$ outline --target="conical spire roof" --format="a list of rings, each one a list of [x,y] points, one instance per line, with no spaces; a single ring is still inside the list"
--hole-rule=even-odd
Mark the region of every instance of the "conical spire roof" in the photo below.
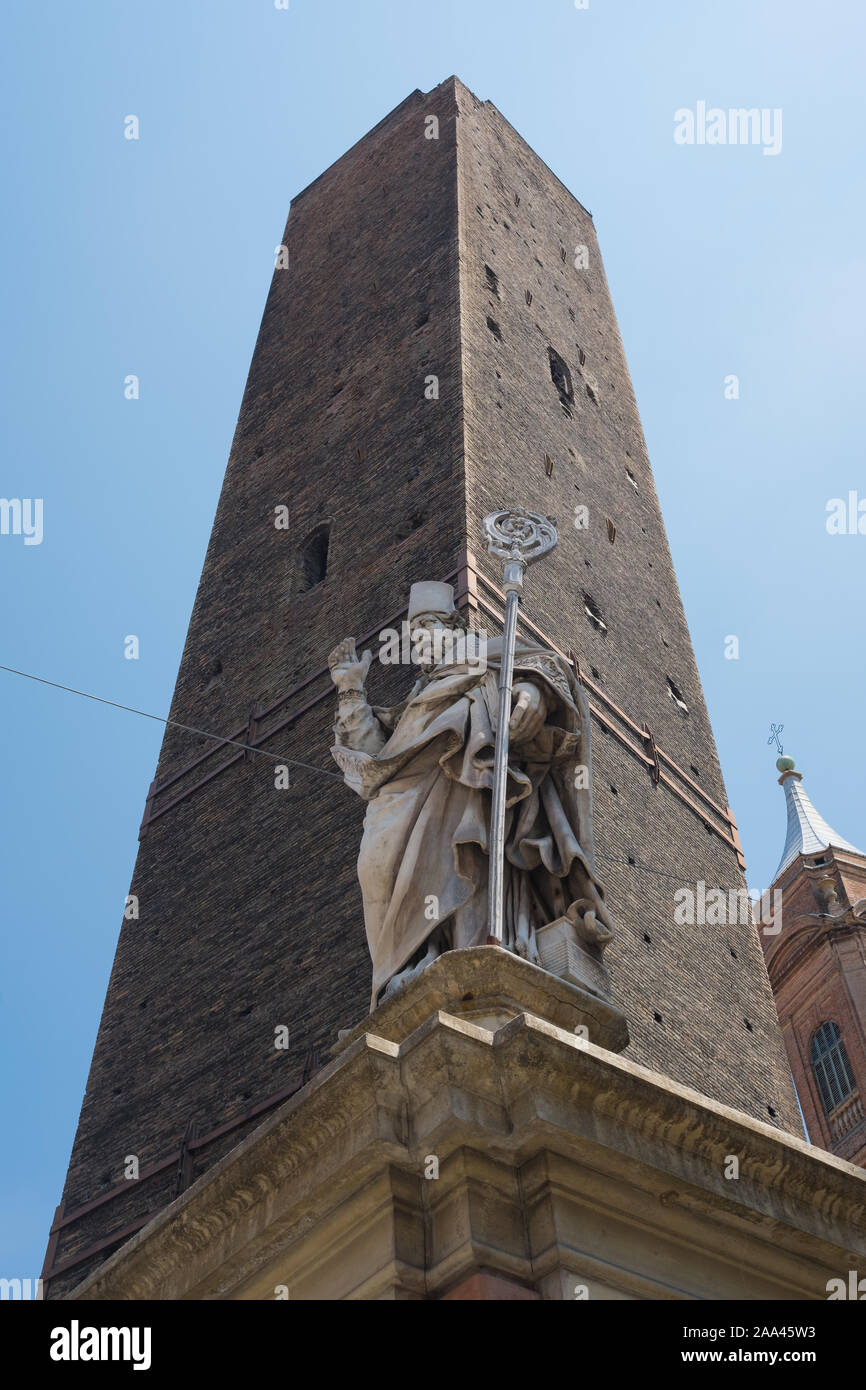
[[[854,846],[834,830],[815,808],[802,784],[802,774],[796,771],[793,759],[784,755],[778,759],[776,765],[781,774],[780,781],[785,791],[787,812],[787,835],[781,859],[773,879],[774,883],[786,868],[800,855],[811,855],[832,847],[863,855],[863,851]]]

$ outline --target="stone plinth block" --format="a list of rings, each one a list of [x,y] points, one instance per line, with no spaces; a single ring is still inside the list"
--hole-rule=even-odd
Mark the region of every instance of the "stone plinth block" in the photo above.
[[[628,1045],[628,1030],[624,1015],[607,1000],[574,979],[561,978],[526,961],[507,950],[491,945],[447,952],[431,963],[421,977],[408,981],[363,1021],[345,1031],[331,1052],[337,1056],[367,1031],[400,1044],[437,1008],[486,1028],[496,1028],[527,1011],[569,1032],[586,1029],[583,1036],[600,1047],[619,1052]],[[423,990],[415,988],[423,978]]]
[[[610,999],[610,983],[608,973],[600,957],[589,952],[581,942],[573,922],[566,917],[562,917],[535,931],[541,967],[548,972],[594,994],[603,999]]]

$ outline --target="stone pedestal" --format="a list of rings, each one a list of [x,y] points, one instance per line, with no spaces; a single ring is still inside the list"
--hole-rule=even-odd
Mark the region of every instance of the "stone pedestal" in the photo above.
[[[523,1013],[536,1015],[571,1033],[579,1032],[584,1038],[607,1050],[621,1052],[629,1043],[625,1017],[601,992],[602,976],[593,977],[588,966],[584,972],[600,988],[590,989],[575,970],[574,978],[558,978],[560,972],[537,968],[504,948],[489,946],[447,952],[427,967],[422,976],[408,982],[359,1024],[343,1033],[331,1053],[336,1056],[367,1032],[400,1044],[437,1009],[486,1029],[496,1029]]]
[[[407,1300],[738,1299],[825,1300],[830,1280],[866,1276],[866,1172],[803,1142],[691,1091],[574,1032],[576,1025],[623,1046],[624,1026],[609,1004],[496,948],[483,947],[444,956],[344,1039],[330,1065],[68,1296],[75,1299]]]

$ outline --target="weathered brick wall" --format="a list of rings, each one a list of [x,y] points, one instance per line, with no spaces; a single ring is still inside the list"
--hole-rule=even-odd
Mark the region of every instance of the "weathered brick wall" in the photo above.
[[[268,708],[269,756],[243,757],[211,776],[232,754],[174,728],[166,736],[131,890],[140,900],[140,920],[123,924],[64,1194],[67,1213],[123,1185],[121,1194],[62,1229],[52,1261],[60,1267],[154,1211],[176,1191],[174,1170],[125,1185],[123,1160],[134,1153],[143,1169],[176,1150],[191,1120],[201,1136],[236,1120],[244,1123],[193,1153],[192,1176],[203,1171],[259,1122],[253,1108],[298,1080],[311,1052],[323,1054],[339,1030],[367,1012],[370,975],[355,867],[364,806],[336,778],[293,768],[290,790],[274,789],[274,767],[284,755],[336,773],[327,753],[334,705],[323,660],[339,637],[374,630],[405,603],[411,581],[450,575],[467,540],[474,550],[484,512],[516,503],[558,516],[562,540],[555,554],[529,573],[528,612],[556,643],[574,649],[592,678],[723,806],[725,796],[625,362],[590,219],[496,111],[451,79],[426,96],[416,92],[294,200],[284,239],[291,263],[273,277],[172,703],[174,720],[241,738],[253,703]],[[671,896],[678,883],[741,884],[735,854],[612,737],[594,728],[597,851],[618,929],[609,957],[616,997],[630,1020],[631,1057],[762,1118],[795,1128],[793,1099],[763,962],[752,931],[674,927]],[[293,599],[299,541],[324,522],[331,522],[328,574],[323,584]],[[549,370],[548,346],[567,360],[576,392],[570,416],[564,414]],[[404,693],[412,674],[372,669],[372,696],[383,703]],[[109,1243],[52,1281],[51,1297],[71,1287],[112,1250]],[[583,612],[584,588],[601,610],[609,630],[599,636]],[[576,501],[591,509],[588,531],[568,525]],[[668,677],[683,691],[690,713],[681,715],[666,691]],[[589,271],[571,265],[577,241],[590,247]],[[274,1049],[274,1029],[284,1023],[291,1033],[288,1051]],[[289,533],[272,524],[280,503],[291,510]],[[439,377],[439,400],[424,398],[427,375]],[[430,115],[439,117],[439,140],[424,138]],[[609,516],[618,528],[612,545],[603,522]]]
[[[290,265],[273,276],[172,703],[172,719],[229,735],[245,723],[254,700],[268,706],[324,665],[329,649],[344,635],[368,632],[405,603],[412,580],[449,574],[465,538],[456,237],[456,170],[453,90],[446,86],[426,98],[417,92],[293,201],[285,235]],[[204,1135],[287,1085],[311,1050],[324,1054],[340,1027],[362,1018],[369,1005],[370,971],[355,869],[364,805],[343,783],[328,752],[335,702],[326,674],[285,705],[290,713],[324,690],[328,697],[268,742],[276,755],[240,761],[152,821],[142,841],[131,889],[140,899],[140,920],[123,924],[64,1194],[69,1211],[121,1184],[125,1155],[138,1155],[142,1169],[177,1147],[191,1118]],[[173,1174],[143,1181],[64,1231],[54,1257],[60,1264],[169,1199]],[[327,578],[321,585],[291,601],[298,541],[328,519],[332,522]],[[156,775],[163,781],[213,745],[169,728]],[[291,790],[274,790],[277,753],[322,767],[330,778],[293,768]],[[369,681],[376,701],[401,698],[407,679],[378,668]],[[52,1296],[75,1284],[107,1251],[55,1280]],[[243,1128],[199,1153],[200,1168],[245,1134]],[[192,773],[153,803],[157,812],[197,780]],[[440,376],[441,400],[425,400],[424,377],[433,370]],[[291,1030],[288,1051],[274,1049],[274,1028],[283,1023]],[[274,507],[290,507],[291,532],[275,529]],[[425,139],[426,114],[439,117],[439,140]],[[217,753],[201,765],[202,776],[223,757]]]
[[[726,796],[631,384],[591,217],[491,104],[459,86],[458,156],[461,221],[461,308],[470,538],[477,536],[485,512],[516,504],[557,518],[560,538],[557,549],[527,573],[526,613],[562,650],[574,649],[583,671],[640,727],[646,720],[659,746],[723,808]],[[800,1130],[785,1056],[759,943],[751,926],[677,926],[673,919],[675,889],[697,882],[735,888],[744,884],[735,853],[663,785],[655,786],[633,756],[595,724],[593,742],[596,849],[618,931],[607,955],[616,998],[627,1014],[632,1041],[626,1055],[761,1119]],[[574,397],[565,411],[551,373],[549,348],[567,363]],[[599,631],[585,612],[584,593],[592,599],[607,627]],[[576,503],[588,507],[589,525],[583,530],[574,525]],[[682,712],[668,693],[670,679],[684,698],[689,713]],[[575,267],[575,247],[587,247],[588,268]],[[502,572],[484,557],[481,568],[496,581]],[[608,518],[617,528],[610,542]]]

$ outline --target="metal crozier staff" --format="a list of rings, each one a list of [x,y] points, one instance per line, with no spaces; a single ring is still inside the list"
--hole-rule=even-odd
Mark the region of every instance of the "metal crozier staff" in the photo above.
[[[506,794],[513,671],[519,602],[526,567],[556,546],[558,537],[552,519],[530,512],[499,511],[487,515],[483,522],[483,543],[489,554],[505,561],[503,584],[506,600],[495,751],[489,847],[489,921],[488,944],[502,945],[504,937],[504,858]]]

